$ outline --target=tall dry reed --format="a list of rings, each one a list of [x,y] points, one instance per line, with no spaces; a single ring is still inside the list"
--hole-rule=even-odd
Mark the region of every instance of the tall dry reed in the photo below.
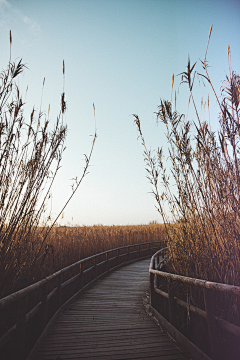
[[[196,63],[192,65],[189,58],[186,71],[181,74],[181,83],[187,84],[189,91],[189,103],[193,104],[196,116],[196,123],[191,123],[184,115],[174,111],[172,102],[161,100],[157,113],[157,121],[163,122],[166,127],[166,134],[169,145],[170,169],[164,160],[164,152],[162,148],[158,148],[155,155],[148,150],[141,130],[140,121],[137,115],[133,115],[144,147],[144,154],[148,172],[148,177],[152,185],[152,190],[158,205],[158,210],[164,221],[169,243],[169,260],[168,269],[179,274],[194,277],[235,285],[240,285],[240,170],[240,106],[240,77],[231,69],[231,60],[230,47],[228,46],[227,52],[229,63],[229,74],[226,78],[221,89],[222,97],[219,101],[208,73],[207,54],[212,28],[211,26],[205,57],[201,63],[205,73],[201,74],[195,70]],[[211,129],[210,124],[202,120],[193,95],[193,88],[196,75],[208,84],[215,97],[219,107],[219,129],[215,134]],[[169,217],[164,207],[168,206],[171,216]],[[209,95],[206,103],[209,108]],[[201,111],[204,102],[201,98]],[[172,89],[174,85],[174,75],[172,81]],[[176,106],[176,91],[175,93],[175,108]]]
[[[59,169],[65,147],[65,141],[67,133],[67,127],[64,123],[63,116],[66,110],[66,103],[64,89],[65,66],[63,61],[63,92],[61,96],[60,111],[55,124],[51,125],[48,111],[47,116],[41,109],[41,104],[38,112],[34,107],[28,119],[24,115],[24,102],[17,85],[16,80],[26,67],[21,60],[17,63],[11,61],[11,55],[12,35],[10,30],[9,36],[10,40],[10,59],[6,70],[2,70],[0,77],[0,290],[0,295],[10,291],[14,291],[20,282],[24,282],[40,265],[40,255],[43,251],[48,252],[49,245],[47,240],[51,230],[64,209],[76,191],[87,172],[96,138],[96,130],[93,139],[90,155],[85,157],[86,161],[82,177],[74,184],[72,194],[55,219],[47,211],[47,204],[50,197],[53,184]],[[39,224],[45,219],[40,231]],[[42,84],[44,89],[45,77]]]

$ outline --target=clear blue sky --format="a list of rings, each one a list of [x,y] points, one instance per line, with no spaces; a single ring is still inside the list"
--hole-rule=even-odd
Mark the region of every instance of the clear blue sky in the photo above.
[[[204,57],[210,27],[213,23],[213,28],[208,55],[210,75],[219,96],[221,83],[228,70],[227,48],[230,44],[233,68],[240,74],[240,1],[188,1],[94,0],[83,1],[23,0],[0,0],[0,69],[6,68],[9,58],[9,30],[12,30],[12,59],[21,58],[28,68],[18,82],[22,90],[29,87],[25,114],[27,118],[33,105],[39,109],[40,105],[43,78],[46,77],[42,109],[46,110],[51,103],[51,118],[54,124],[59,109],[62,86],[62,59],[66,60],[65,89],[68,110],[65,119],[68,125],[67,148],[53,191],[52,205],[54,215],[63,206],[71,192],[71,178],[81,175],[84,164],[84,154],[89,152],[91,145],[91,136],[94,132],[94,121],[92,103],[95,103],[98,136],[91,163],[90,171],[64,213],[64,218],[59,222],[66,224],[143,224],[153,220],[162,221],[155,208],[154,198],[149,194],[151,187],[146,177],[142,146],[133,122],[132,113],[138,114],[142,122],[142,128],[147,145],[153,149],[162,145],[167,152],[167,146],[163,127],[156,125],[155,114],[160,98],[171,99],[171,73],[177,74],[185,70],[189,53],[192,62]],[[177,110],[186,113],[189,94],[186,87],[182,87],[177,98]],[[205,101],[211,89],[196,85],[196,100],[200,108],[201,95]],[[212,127],[217,126],[217,109],[215,100],[210,94],[211,121]],[[190,106],[188,114],[194,121],[194,114]]]

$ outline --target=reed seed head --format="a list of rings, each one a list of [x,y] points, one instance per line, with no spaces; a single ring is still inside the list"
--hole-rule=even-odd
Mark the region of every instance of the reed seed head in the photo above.
[[[212,30],[213,24],[212,24],[209,31],[209,40],[211,35]]]
[[[174,72],[172,75],[172,87],[173,89],[174,79]]]
[[[12,43],[12,36],[11,31],[10,29],[9,34],[10,46]]]
[[[64,58],[63,61],[63,77],[65,74],[65,69]]]
[[[227,53],[228,57],[230,57],[230,46],[228,44]]]
[[[93,101],[93,105],[94,117],[95,115],[95,106]]]

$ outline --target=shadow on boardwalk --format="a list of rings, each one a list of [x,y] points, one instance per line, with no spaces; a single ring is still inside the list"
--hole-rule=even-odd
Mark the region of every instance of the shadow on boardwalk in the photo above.
[[[132,359],[148,359],[153,360],[162,359],[166,360],[191,359],[191,357],[182,346],[171,340],[166,331],[156,324],[147,314],[145,310],[147,291],[149,287],[149,277],[148,270],[150,259],[139,261],[121,268],[96,281],[92,287],[85,290],[76,302],[65,311],[54,325],[44,342],[35,359],[39,360],[84,359],[94,360],[103,359],[109,360]]]

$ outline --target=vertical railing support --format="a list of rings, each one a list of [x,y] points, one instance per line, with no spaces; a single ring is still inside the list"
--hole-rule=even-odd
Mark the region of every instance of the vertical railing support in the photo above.
[[[170,280],[172,279],[168,279],[168,291],[169,297],[168,301],[169,307],[169,313],[170,323],[174,326],[176,327],[176,322],[175,309],[174,292],[174,287],[173,289],[174,283]]]
[[[149,242],[149,250],[148,248],[149,252],[149,256],[151,253],[151,244]]]
[[[97,256],[95,256],[94,261],[94,268],[95,278],[97,278]]]
[[[78,290],[82,289],[81,288],[81,263],[80,263],[77,271],[78,271],[79,276],[78,279],[78,285],[77,283],[78,287]]]
[[[107,252],[106,255],[106,266],[107,270],[106,270],[108,273],[109,269],[109,252]]]
[[[120,262],[120,255],[119,257],[120,253],[120,249],[118,249],[117,252],[117,256],[118,258],[117,263],[119,266]]]
[[[16,342],[15,355],[16,359],[22,360],[25,359],[25,348],[26,328],[26,317],[28,300],[28,296],[24,296],[23,298],[19,299],[17,309],[16,330]]]
[[[128,245],[128,262],[130,259],[130,247]]]
[[[154,282],[154,276],[156,276],[152,273],[150,273],[150,304],[154,309],[155,307],[155,299]],[[155,270],[155,259],[153,262],[152,269]]]
[[[189,338],[191,339],[190,326],[191,328],[191,318],[190,311],[191,299],[190,301],[191,297],[191,287],[189,284],[187,287],[187,305],[188,303],[187,312],[187,333]]]
[[[218,360],[222,358],[220,347],[220,343],[218,335],[218,330],[216,321],[215,317],[214,294],[212,290],[205,288],[204,289],[204,296],[205,308],[207,316],[208,333],[209,335],[211,354],[211,358],[214,360]]]
[[[139,250],[139,259],[141,257],[140,253],[141,255],[140,246],[139,244],[138,248],[139,246],[138,252]]]
[[[155,298],[154,283],[154,276],[156,276],[152,273],[150,273],[150,304],[154,309],[155,307]]]
[[[42,318],[41,316],[42,325],[42,329],[44,329],[47,323],[47,303],[48,287],[48,283],[46,280],[46,282],[42,287],[42,295],[41,308]]]
[[[57,282],[58,280],[57,287],[57,307],[60,308],[62,303],[62,272],[58,275]]]
[[[84,286],[84,269],[83,262],[81,262],[81,290]]]

